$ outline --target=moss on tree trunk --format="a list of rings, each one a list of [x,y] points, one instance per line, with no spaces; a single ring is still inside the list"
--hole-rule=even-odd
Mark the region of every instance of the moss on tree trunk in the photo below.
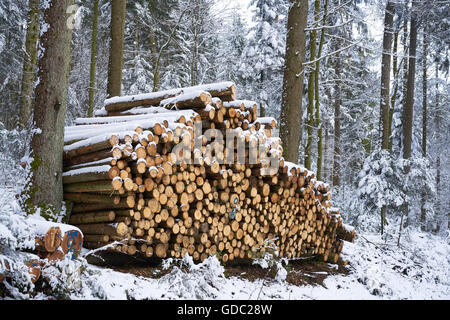
[[[36,206],[41,209],[41,214],[52,214],[61,212],[63,196],[62,176],[63,162],[64,130],[69,71],[70,65],[70,56],[72,31],[67,25],[68,17],[67,8],[73,4],[74,0],[54,0],[44,12],[44,20],[48,27],[47,31],[43,33],[40,40],[43,50],[43,54],[38,63],[38,73],[39,83],[35,90],[34,121],[39,131],[34,134],[31,144],[34,157],[32,165],[32,194],[30,194],[30,205]]]

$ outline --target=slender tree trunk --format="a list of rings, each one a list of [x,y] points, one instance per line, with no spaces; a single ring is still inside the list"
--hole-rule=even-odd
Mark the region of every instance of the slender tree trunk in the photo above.
[[[394,5],[393,1],[388,1],[385,12],[385,14],[383,44],[383,49],[381,71],[381,97],[380,101],[381,137],[381,148],[387,150],[389,147],[389,116],[390,94],[391,55],[393,27]]]
[[[404,141],[403,150],[403,158],[408,160],[411,156],[412,150],[412,139],[413,117],[414,96],[415,84],[416,58],[417,34],[417,14],[415,7],[416,2],[413,1],[413,6],[411,12],[410,42],[409,49],[409,62],[407,84],[406,101],[403,112],[403,143]],[[408,218],[408,204],[405,207],[405,214]],[[406,168],[406,173],[409,173],[409,168]]]
[[[396,98],[397,100],[398,82],[398,55],[397,57],[398,49],[398,40],[399,34],[398,29],[394,34],[393,58],[393,69],[394,83],[394,87],[392,96],[391,101],[391,106],[389,112],[388,137],[389,135],[389,150],[392,154],[392,134],[393,116],[395,108]]]
[[[135,23],[134,26],[134,57],[132,58],[136,59],[138,57],[140,48],[139,45],[139,30],[138,23]],[[136,69],[136,65],[135,63],[135,67]]]
[[[259,112],[260,110],[259,115],[259,117],[265,117],[266,115],[264,104],[262,101],[260,104]]]
[[[260,117],[265,117],[266,115],[266,108],[267,100],[265,99],[261,99],[260,106]],[[259,92],[262,93],[263,93],[264,88],[265,74],[264,70],[262,70],[260,76]]]
[[[383,42],[383,49],[381,71],[381,86],[380,109],[380,119],[381,125],[380,129],[381,133],[381,148],[388,151],[389,145],[389,116],[390,94],[390,84],[391,62],[391,55],[393,26],[394,4],[392,1],[388,1],[385,11],[384,31]],[[386,212],[386,206],[381,207],[381,234],[384,234],[384,228]]]
[[[413,0],[412,4],[411,15],[410,32],[409,55],[408,72],[405,105],[403,111],[403,158],[408,160],[411,156],[412,146],[413,111],[415,82],[416,60],[417,32],[417,16],[416,7],[417,3]],[[409,203],[405,202],[403,209],[403,214],[406,219],[405,223],[407,227],[409,223]],[[409,174],[410,170],[409,165],[405,169],[405,174]],[[398,244],[400,244],[401,231],[399,237]]]
[[[320,122],[320,109],[319,86],[319,79],[320,61],[317,61],[315,68],[315,112],[316,110],[315,119],[315,127],[318,128],[318,145],[317,173],[317,179],[320,180],[322,179],[323,151],[323,132],[322,125]],[[325,35],[325,29],[323,29],[320,38],[318,54],[317,59],[321,58],[324,43]],[[326,0],[324,6],[324,13],[322,23],[324,25],[326,24],[327,16],[328,4],[328,0]],[[320,6],[320,1],[316,0],[316,6]]]
[[[74,0],[52,0],[44,12],[44,22],[48,25],[48,29],[43,33],[40,40],[43,50],[43,54],[38,63],[38,73],[39,83],[36,88],[36,95],[34,109],[34,121],[41,132],[34,135],[31,143],[34,157],[32,167],[33,179],[32,204],[41,207],[41,215],[49,214],[48,208],[53,213],[60,213],[63,198],[62,173],[64,137],[64,131],[67,97],[72,31],[67,25],[68,16],[67,11],[68,6],[73,5]]]
[[[325,135],[324,140],[323,155],[324,153],[323,160],[323,181],[328,181],[329,179],[329,170],[328,165],[329,161],[328,156],[329,150],[328,152],[329,146],[329,120],[325,118],[323,122],[325,126]]]
[[[336,82],[334,86],[334,110],[335,108],[334,117],[334,148],[333,171],[333,187],[339,187],[340,185],[340,136],[340,118],[341,96],[341,81],[342,65],[340,59],[340,55],[339,52],[336,56],[335,72],[336,74]],[[337,48],[339,48],[339,44],[338,42]]]
[[[290,0],[290,8],[288,16],[287,39],[283,85],[282,103],[280,119],[280,136],[284,144],[285,158],[290,162],[298,163],[299,145],[301,140],[302,114],[302,99],[303,87],[305,50],[306,40],[305,30],[307,22],[308,0]]]
[[[96,68],[97,50],[97,46],[98,24],[99,0],[94,0],[93,21],[92,33],[91,50],[90,78],[89,91],[89,100],[88,117],[93,117],[94,105],[95,83]]]
[[[110,49],[108,72],[108,84],[107,89],[108,97],[121,96],[122,75],[123,59],[124,39],[124,35],[126,12],[126,0],[112,0],[111,10]]]
[[[150,41],[150,46],[152,54],[153,65],[154,69],[154,86],[156,90],[153,91],[158,91],[160,87],[160,73],[158,68],[156,68],[156,64],[158,57],[158,52],[155,34],[155,33],[152,27],[149,33]]]
[[[19,123],[22,128],[27,125],[32,113],[33,95],[35,76],[35,71],[37,59],[37,47],[39,35],[39,8],[40,0],[29,0],[29,13],[25,45],[25,52],[23,68],[21,93],[20,100]]]
[[[413,2],[413,6],[411,14],[411,30],[410,34],[409,57],[409,62],[407,84],[406,99],[404,109],[404,114],[403,121],[404,119],[403,135],[404,139],[403,154],[403,159],[409,159],[411,156],[412,138],[413,116],[414,95],[415,85],[416,57],[417,35],[417,14],[414,9],[415,2]]]
[[[172,30],[168,38],[167,42],[163,45],[162,46],[157,56],[156,62],[154,64],[154,71],[153,88],[153,92],[157,91],[159,87],[159,68],[162,55],[164,51],[169,45],[176,32],[177,29],[183,19],[189,8],[191,1],[192,0],[190,0],[188,4],[188,7],[183,11],[178,20],[177,23]]]
[[[422,99],[423,97],[422,106],[423,106],[422,113],[422,155],[425,159],[427,156],[427,58],[428,52],[427,31],[426,24],[423,30],[423,47],[422,70],[423,75],[422,84]],[[426,200],[426,193],[422,191],[421,202],[421,220],[422,226],[425,231],[426,225],[426,210],[425,206]]]
[[[192,49],[191,72],[191,86],[194,86],[198,84],[198,52],[199,46],[198,41],[199,21],[200,19],[198,13],[200,9],[200,5],[198,1],[196,0],[195,1],[195,3],[192,18],[192,26],[194,34],[194,37],[192,45]]]
[[[436,205],[436,213],[440,219],[441,213],[441,208],[440,204],[441,200],[440,194],[441,188],[441,169],[440,150],[437,150],[436,169],[436,200],[437,198]],[[435,117],[436,125],[436,130],[439,138],[440,134],[440,109],[439,104],[440,100],[438,79],[439,75],[438,70],[438,63],[436,63],[435,67],[435,71],[436,85],[435,83],[436,97],[435,107],[436,113]],[[439,222],[437,225],[436,232],[438,232],[440,228]],[[448,223],[450,225],[450,219]]]
[[[423,58],[422,63],[423,77],[422,81],[423,87],[423,99],[422,103],[423,107],[422,118],[422,153],[423,157],[427,157],[427,94],[428,90],[427,81],[427,66],[428,44],[427,39],[426,28],[424,28],[423,33]]]
[[[409,49],[407,44],[408,36],[408,20],[406,12],[404,13],[403,30],[403,35],[402,39],[403,53],[404,59],[403,57],[402,88],[402,106],[404,110],[406,102],[407,83],[408,73],[408,58]],[[403,142],[401,137],[398,141],[398,151],[400,156],[401,151],[403,147]],[[403,131],[403,114],[402,112],[401,130]],[[407,2],[405,5],[407,6]],[[407,9],[404,10],[407,11]]]
[[[312,159],[312,148],[313,138],[314,116],[314,98],[315,92],[314,88],[315,82],[315,70],[311,69],[309,73],[308,84],[308,94],[307,117],[307,144],[305,152],[305,167],[311,171]],[[316,44],[317,32],[314,27],[310,34],[310,68],[316,65],[312,62],[316,59]],[[317,24],[320,7],[320,1],[315,0],[314,19],[315,24]]]

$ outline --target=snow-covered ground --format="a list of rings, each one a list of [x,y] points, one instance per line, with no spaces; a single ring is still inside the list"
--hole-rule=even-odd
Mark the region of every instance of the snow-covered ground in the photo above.
[[[195,265],[187,258],[184,264],[192,271],[186,272],[176,268],[159,279],[150,279],[96,267],[89,267],[87,273],[82,276],[82,289],[77,293],[72,294],[72,299],[95,299],[100,296],[107,299],[244,299],[342,299],[346,300],[359,299],[449,299],[449,246],[443,239],[435,237],[427,237],[420,233],[412,232],[404,242],[408,244],[400,249],[395,245],[382,244],[379,236],[363,235],[367,240],[359,237],[355,244],[346,243],[344,247],[344,257],[350,261],[348,275],[329,276],[324,282],[324,286],[293,286],[284,281],[266,280],[259,279],[253,282],[236,277],[225,278],[223,268],[215,258],[210,258],[200,265]]]
[[[66,297],[72,299],[242,299],[405,299],[450,299],[449,266],[449,239],[430,235],[419,231],[411,230],[403,237],[400,249],[395,243],[384,243],[379,235],[360,234],[355,243],[345,243],[342,257],[350,262],[347,266],[349,275],[329,275],[323,282],[324,286],[317,285],[295,286],[283,280],[259,280],[251,281],[237,277],[226,277],[224,269],[216,258],[211,258],[200,264],[195,264],[188,258],[181,261],[166,261],[167,265],[172,267],[170,272],[157,279],[142,277],[90,265],[84,260],[80,263],[68,263],[65,276],[58,278],[58,284],[61,289],[61,281],[65,282],[64,288],[70,288],[70,292]],[[24,220],[16,200],[14,188],[0,187],[0,229],[9,233],[0,235],[0,245],[4,246],[17,240],[18,225]],[[13,298],[36,299],[45,299],[49,297],[42,293],[35,295],[22,294],[15,290],[16,285],[7,285]],[[17,216],[13,224],[8,224],[10,214]],[[0,257],[6,258],[6,251]],[[15,230],[10,229],[15,224]],[[181,263],[184,268],[178,268]]]

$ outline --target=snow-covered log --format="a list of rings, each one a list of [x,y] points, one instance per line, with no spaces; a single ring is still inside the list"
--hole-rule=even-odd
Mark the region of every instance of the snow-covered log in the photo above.
[[[136,107],[155,106],[159,106],[163,100],[174,97],[194,91],[205,91],[209,92],[211,96],[219,98],[223,101],[230,101],[235,100],[236,91],[234,83],[230,82],[224,82],[220,83],[217,83],[184,88],[163,91],[145,94],[131,96],[115,97],[105,100],[105,110],[108,112],[119,112],[128,110]]]

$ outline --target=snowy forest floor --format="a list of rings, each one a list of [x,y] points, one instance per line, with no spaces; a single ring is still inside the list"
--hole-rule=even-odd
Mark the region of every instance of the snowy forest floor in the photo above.
[[[342,258],[349,261],[347,265],[322,263],[308,259],[294,261],[286,265],[281,263],[274,270],[261,263],[259,265],[223,267],[215,257],[208,259],[200,264],[195,264],[188,258],[181,260],[166,260],[160,265],[156,267],[137,265],[112,268],[100,267],[89,264],[83,259],[81,271],[63,297],[69,299],[257,299],[444,299],[450,299],[449,264],[449,239],[424,233],[418,230],[410,230],[402,237],[402,245],[398,247],[395,239],[384,241],[380,235],[359,233],[355,243],[345,243]],[[32,293],[24,294],[9,285],[0,284],[0,298],[29,299],[44,299],[61,298],[61,293],[56,294],[39,279]],[[0,214],[19,214],[15,188],[0,186]],[[84,255],[89,252],[84,249]]]

